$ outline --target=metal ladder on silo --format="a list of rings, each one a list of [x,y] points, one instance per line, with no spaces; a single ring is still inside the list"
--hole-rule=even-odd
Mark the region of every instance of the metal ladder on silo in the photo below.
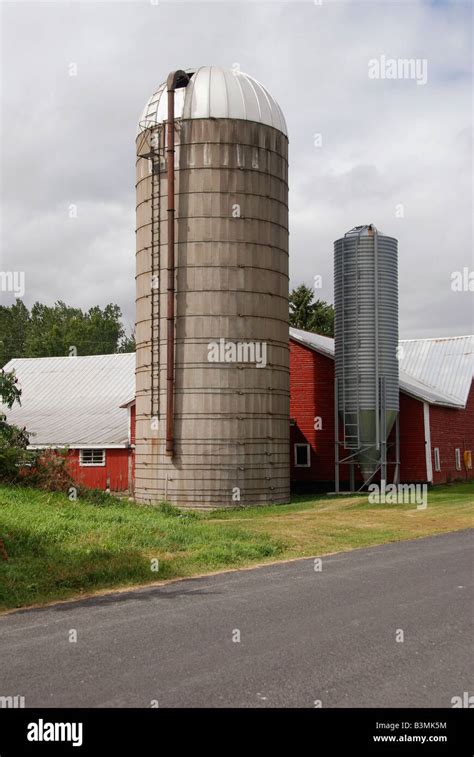
[[[349,264],[343,247],[342,278],[343,328],[343,333],[346,333],[346,320],[354,320],[356,327],[356,375],[350,378],[346,378],[346,365],[345,342],[343,342],[342,359],[343,381],[343,419],[344,445],[345,449],[358,449],[360,445],[359,406],[359,361],[358,300],[358,246],[359,238],[357,238],[355,256],[355,265]],[[355,286],[355,307],[348,310],[345,297],[346,293],[346,281],[349,277],[349,285]],[[355,396],[355,402],[347,400],[346,388],[351,390],[348,395]],[[356,281],[350,281],[351,274]]]
[[[163,130],[161,124],[152,130],[150,137],[150,157],[152,165],[152,172],[151,183],[152,187],[151,198],[151,272],[152,276],[151,291],[151,343],[150,347],[151,359],[151,415],[159,418],[160,410],[160,297],[161,282],[160,259],[161,229],[161,162],[164,157],[164,151],[162,143]]]

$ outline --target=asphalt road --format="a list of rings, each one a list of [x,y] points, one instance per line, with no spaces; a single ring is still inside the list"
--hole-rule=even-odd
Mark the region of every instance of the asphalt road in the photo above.
[[[318,699],[324,707],[451,707],[451,697],[474,692],[472,626],[472,530],[324,557],[320,573],[311,559],[180,582],[10,614],[0,618],[0,696],[25,696],[26,707],[149,707],[155,699],[160,706],[313,707]],[[77,643],[68,641],[71,629],[77,630]]]

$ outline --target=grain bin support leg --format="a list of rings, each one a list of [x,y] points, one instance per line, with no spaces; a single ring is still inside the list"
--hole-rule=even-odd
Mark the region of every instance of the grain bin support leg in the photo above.
[[[385,381],[385,377],[381,377],[379,380],[379,425],[381,462],[380,466],[381,490],[384,491],[386,487],[387,479],[387,444],[386,421],[386,402]]]

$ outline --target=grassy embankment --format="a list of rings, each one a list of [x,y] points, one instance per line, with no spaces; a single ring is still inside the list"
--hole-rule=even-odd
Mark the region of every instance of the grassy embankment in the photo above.
[[[289,505],[215,511],[211,513],[182,513],[166,505],[159,508],[143,507],[111,497],[105,505],[82,499],[72,503],[65,495],[29,489],[0,486],[0,538],[4,546],[4,554],[0,548],[0,610],[75,597],[98,591],[297,557],[314,556],[468,528],[474,526],[474,483],[438,487],[430,491],[427,510],[417,510],[415,505],[369,504],[366,496],[332,498],[325,495],[299,496]],[[152,570],[152,560],[159,560],[159,571]]]

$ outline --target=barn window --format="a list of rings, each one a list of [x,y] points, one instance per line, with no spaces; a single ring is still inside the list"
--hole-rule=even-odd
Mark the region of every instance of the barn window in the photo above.
[[[456,470],[460,471],[461,469],[461,452],[460,448],[456,448],[455,451],[455,460]]]
[[[440,453],[439,448],[434,448],[434,459],[435,471],[437,472],[441,471],[440,457]]]
[[[295,464],[296,467],[310,467],[310,444],[294,444]]]
[[[105,449],[80,449],[80,467],[105,466]]]

